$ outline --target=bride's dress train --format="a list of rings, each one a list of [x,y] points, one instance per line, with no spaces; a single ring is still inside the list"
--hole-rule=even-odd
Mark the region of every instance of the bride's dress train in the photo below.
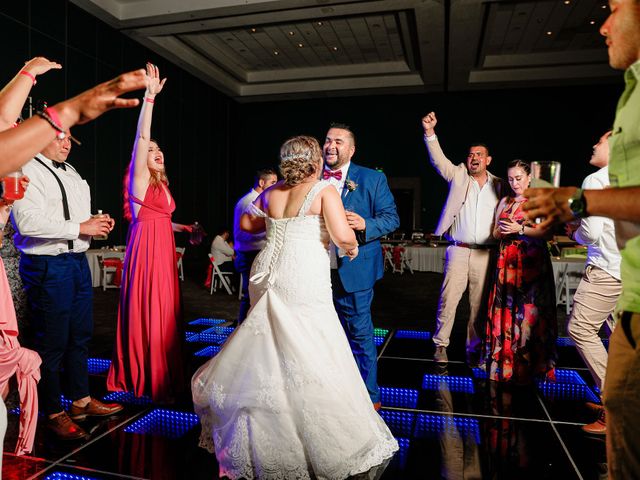
[[[315,195],[329,183],[321,180],[308,193],[297,217],[272,219],[253,206],[254,214],[267,217],[267,244],[253,264],[250,293],[253,305],[246,320],[230,337],[219,354],[201,367],[192,379],[194,405],[202,423],[201,446],[216,454],[220,467],[220,475],[235,479],[343,479],[381,464],[398,449],[398,444],[381,418],[374,409],[333,306],[327,248],[328,234],[321,216],[305,215]]]

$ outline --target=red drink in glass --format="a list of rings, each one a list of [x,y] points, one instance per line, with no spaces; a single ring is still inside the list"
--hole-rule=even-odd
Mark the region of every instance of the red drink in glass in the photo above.
[[[9,176],[2,179],[3,184],[4,188],[4,198],[8,200],[18,200],[23,198],[25,190],[21,182],[21,177],[15,176]]]

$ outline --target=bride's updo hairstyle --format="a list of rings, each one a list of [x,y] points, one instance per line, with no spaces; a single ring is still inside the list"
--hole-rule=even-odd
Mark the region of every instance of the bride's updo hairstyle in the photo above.
[[[291,186],[300,184],[303,180],[317,172],[321,159],[321,149],[316,139],[308,136],[297,136],[289,139],[283,144],[280,150],[280,162],[279,169],[285,183]]]

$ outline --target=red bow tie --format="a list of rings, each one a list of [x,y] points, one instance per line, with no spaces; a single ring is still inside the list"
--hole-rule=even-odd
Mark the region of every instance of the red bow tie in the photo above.
[[[325,169],[324,171],[323,169],[323,179],[327,180],[331,178],[332,177],[338,180],[342,180],[342,172],[341,170],[333,171]]]

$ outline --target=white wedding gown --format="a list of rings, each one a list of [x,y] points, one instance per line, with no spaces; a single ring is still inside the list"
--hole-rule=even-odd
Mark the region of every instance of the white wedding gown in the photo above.
[[[319,191],[331,184],[320,180],[309,192],[296,218],[271,219],[253,205],[252,213],[266,217],[267,237],[266,245],[253,264],[250,291],[252,307],[246,319],[229,338],[220,352],[197,371],[192,380],[193,401],[202,424],[200,446],[216,454],[220,468],[220,475],[235,479],[343,479],[381,464],[398,449],[397,443],[381,417],[375,412],[333,305],[327,244],[329,238],[322,216],[304,214]]]

